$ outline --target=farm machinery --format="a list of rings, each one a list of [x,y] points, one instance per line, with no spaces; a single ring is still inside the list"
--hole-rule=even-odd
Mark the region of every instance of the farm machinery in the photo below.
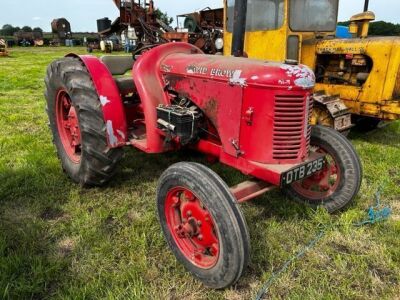
[[[176,42],[164,44],[150,49],[138,56],[106,56],[99,58],[88,55],[79,56],[71,54],[52,63],[47,70],[45,94],[49,119],[55,146],[63,168],[73,181],[84,186],[98,186],[106,184],[114,175],[123,155],[123,147],[132,147],[149,154],[167,153],[178,150],[189,149],[195,150],[249,176],[248,180],[230,187],[211,169],[198,163],[182,162],[172,165],[161,176],[158,183],[156,200],[159,219],[167,243],[178,260],[198,279],[210,288],[225,288],[237,282],[249,262],[250,250],[249,235],[245,219],[238,204],[252,199],[275,188],[281,188],[292,199],[315,207],[323,205],[330,213],[342,209],[354,199],[359,190],[361,182],[361,165],[355,150],[346,138],[331,128],[310,125],[313,107],[312,94],[315,82],[314,73],[307,67],[290,60],[285,63],[269,62],[245,58],[206,55],[194,45]],[[245,17],[240,14],[240,6],[236,6],[237,15],[235,40],[232,52],[236,54],[243,51]]]
[[[222,8],[214,9],[207,7],[200,11],[187,14],[182,14],[177,16],[177,22],[178,26],[177,31],[167,32],[163,35],[168,41],[173,42],[179,41],[182,42],[188,42],[198,47],[204,52],[208,54],[223,54],[223,35],[224,11]]]
[[[313,124],[320,124],[346,132],[352,126],[351,114],[355,120],[369,127],[375,127],[381,120],[388,121],[400,119],[400,37],[368,37],[369,23],[375,19],[375,15],[368,10],[369,0],[365,1],[364,12],[352,17],[350,21],[350,31],[353,37],[345,39],[335,38],[339,0],[269,0],[265,1],[251,1],[243,7],[248,16],[245,50],[247,57],[280,61],[287,59],[297,60],[310,67],[316,73],[315,106],[312,119]],[[234,23],[234,8],[235,0],[225,0],[225,29],[224,34],[225,54],[230,55]],[[291,84],[282,82],[283,86]]]
[[[222,54],[224,13],[223,8],[216,9],[206,8],[201,11],[177,16],[178,25],[183,19],[183,28],[174,29],[164,22],[160,15],[160,11],[155,8],[154,1],[150,0],[113,0],[121,15],[113,22],[106,18],[98,19],[98,31],[102,38],[106,40],[111,36],[115,34],[123,36],[128,40],[135,40],[135,47],[133,51],[139,53],[146,51],[150,48],[162,44],[172,42],[184,42],[194,44],[204,52],[208,54]]]
[[[7,43],[4,39],[0,39],[0,56],[8,56],[7,45]]]

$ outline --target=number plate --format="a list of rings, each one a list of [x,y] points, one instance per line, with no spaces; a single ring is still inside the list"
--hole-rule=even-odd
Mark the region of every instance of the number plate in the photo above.
[[[281,186],[289,185],[295,182],[308,177],[319,171],[323,169],[325,161],[325,157],[321,157],[321,158],[315,160],[307,163],[305,164],[292,169],[282,174],[281,179]]]

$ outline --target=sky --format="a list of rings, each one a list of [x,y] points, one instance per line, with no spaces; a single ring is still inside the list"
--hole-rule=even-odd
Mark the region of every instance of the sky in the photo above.
[[[21,27],[25,25],[33,27],[40,27],[45,31],[50,31],[50,23],[55,18],[65,17],[70,21],[73,32],[96,32],[96,20],[104,17],[108,17],[113,21],[118,15],[118,11],[112,0],[14,0],[0,0],[0,27],[5,24],[10,24]],[[223,7],[223,0],[188,0],[184,1],[180,0],[155,0],[156,6],[173,17],[179,14],[191,12],[202,9],[208,6],[212,8]],[[370,10],[375,12],[377,20],[382,20],[394,23],[400,23],[400,0],[370,0]],[[344,21],[349,19],[353,15],[362,11],[364,4],[364,0],[340,0],[339,21]]]

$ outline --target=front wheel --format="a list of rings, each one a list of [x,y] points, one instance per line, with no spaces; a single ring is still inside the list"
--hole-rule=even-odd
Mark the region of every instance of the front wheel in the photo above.
[[[322,126],[313,126],[311,134],[311,149],[317,152],[326,154],[325,165],[321,171],[309,177],[290,185],[286,190],[287,195],[296,201],[309,204],[314,207],[320,206],[324,206],[328,212],[332,213],[345,207],[355,198],[359,191],[362,179],[362,167],[358,155],[350,142],[342,135],[333,129]]]
[[[157,206],[160,223],[169,246],[176,257],[185,267],[191,273],[208,287],[219,289],[228,287],[235,283],[240,277],[248,263],[250,249],[249,236],[245,220],[235,199],[226,185],[219,176],[209,169],[201,165],[193,163],[178,163],[167,169],[160,178],[157,193]]]

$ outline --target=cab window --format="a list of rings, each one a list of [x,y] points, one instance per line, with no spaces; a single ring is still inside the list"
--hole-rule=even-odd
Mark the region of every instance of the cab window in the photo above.
[[[290,0],[290,9],[289,13],[290,17],[290,29],[293,31],[302,31],[325,32],[335,31],[336,29],[338,10],[338,0]]]
[[[284,18],[284,0],[248,0],[247,15],[246,31],[260,31],[277,29],[282,27]],[[227,0],[227,28],[228,32],[233,32],[233,20],[235,0]]]

